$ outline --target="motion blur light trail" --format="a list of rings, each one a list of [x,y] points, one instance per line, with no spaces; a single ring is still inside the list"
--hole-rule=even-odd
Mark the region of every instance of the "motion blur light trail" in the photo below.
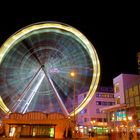
[[[15,112],[15,111],[24,113],[31,111],[41,111],[46,113],[57,112],[62,112],[67,116],[76,114],[84,108],[90,100],[94,94],[97,88],[99,80],[100,74],[100,65],[96,51],[92,44],[88,41],[86,37],[76,29],[68,25],[62,23],[52,22],[43,22],[30,25],[20,30],[7,39],[0,49],[0,94],[1,98],[0,103],[0,107],[4,113],[11,112]],[[82,92],[86,89],[87,95],[81,103],[76,106],[75,111],[73,110],[74,100],[74,92],[73,85],[74,83],[76,88],[75,91],[76,97]],[[76,71],[75,84],[70,76],[71,71]]]

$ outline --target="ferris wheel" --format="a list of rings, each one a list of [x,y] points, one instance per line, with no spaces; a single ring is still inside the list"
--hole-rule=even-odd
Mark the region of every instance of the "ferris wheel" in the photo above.
[[[18,112],[23,113],[31,111],[42,111],[47,113],[56,112],[61,112],[68,116],[72,116],[76,114],[82,110],[88,103],[94,94],[97,88],[99,80],[100,74],[100,66],[97,54],[95,49],[91,43],[83,34],[76,29],[68,25],[62,23],[56,22],[43,22],[30,25],[18,31],[8,38],[5,42],[0,49],[0,107],[2,111],[6,113],[11,112]],[[85,92],[87,93],[84,99],[77,103],[78,95]]]

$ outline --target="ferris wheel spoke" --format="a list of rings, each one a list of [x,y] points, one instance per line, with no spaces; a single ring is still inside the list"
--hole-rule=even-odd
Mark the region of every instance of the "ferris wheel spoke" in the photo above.
[[[64,114],[68,116],[69,114],[62,100],[57,91],[57,90],[54,85],[50,77],[46,71],[43,64],[42,64],[40,60],[37,56],[36,54],[33,54],[34,57],[37,61],[44,73],[47,79],[52,87],[56,98],[60,106],[60,107]],[[52,61],[50,60],[48,59],[48,61]]]
[[[36,77],[40,71],[41,69],[41,67],[40,67],[32,78],[26,86],[22,92],[20,96],[17,100],[15,104],[14,105],[11,110],[12,112],[15,111],[16,111],[16,110],[19,106],[19,105],[22,101],[24,98],[26,94],[24,94],[26,90],[27,91],[30,86],[31,85],[33,81]]]
[[[35,85],[33,89],[33,91],[31,91],[26,100],[26,102],[22,107],[21,112],[24,113],[25,113],[33,99],[37,92],[37,91],[39,88],[45,76],[44,74],[39,78],[39,82],[38,80],[36,84],[35,82]],[[38,74],[38,76],[39,76],[39,75]]]
[[[1,96],[6,105],[14,111],[26,112],[29,111],[42,111],[46,113],[57,112],[63,112],[66,116],[73,115],[73,105],[74,105],[73,101],[74,97],[73,92],[76,96],[80,93],[83,92],[83,88],[87,87],[86,91],[87,95],[80,104],[75,107],[75,113],[79,112],[85,106],[91,98],[95,91],[98,83],[99,82],[100,68],[98,57],[94,48],[92,45],[84,35],[74,28],[68,25],[58,23],[48,22],[50,23],[43,22],[45,23],[39,23],[25,27],[14,34],[2,45],[2,52],[0,52],[0,72],[1,84],[0,86]],[[77,74],[75,78],[76,89],[74,90],[73,81],[74,81],[70,74],[71,71],[76,71]]]
[[[69,114],[60,96],[59,97],[59,92],[58,94],[57,90],[54,85],[52,80],[51,79],[49,75],[44,68],[44,66],[41,67],[44,72],[44,73],[52,88],[54,92],[55,96],[62,111],[66,116],[69,116]]]

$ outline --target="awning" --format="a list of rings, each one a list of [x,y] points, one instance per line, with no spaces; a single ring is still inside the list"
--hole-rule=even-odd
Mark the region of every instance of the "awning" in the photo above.
[[[114,111],[127,108],[127,105],[125,104],[117,104],[117,105],[105,107],[104,108],[100,108],[100,111]]]
[[[112,126],[117,126],[126,125],[130,126],[130,127],[135,125],[133,121],[128,122],[128,125],[127,122],[123,121],[112,121],[107,123],[109,124],[107,125]]]

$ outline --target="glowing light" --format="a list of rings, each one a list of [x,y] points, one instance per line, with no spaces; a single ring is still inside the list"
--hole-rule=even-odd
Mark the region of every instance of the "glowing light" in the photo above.
[[[16,129],[14,128],[16,127],[12,127],[11,129],[10,127],[10,131],[9,136],[12,137],[13,137]]]
[[[23,113],[25,113],[31,102],[35,95],[43,80],[45,76],[45,74],[42,74],[41,77],[36,85],[33,90],[28,97],[25,104],[24,105],[24,106],[21,111]]]
[[[132,120],[132,116],[128,116],[128,120],[131,121]]]
[[[71,72],[70,75],[71,77],[75,77],[76,75],[76,73],[75,72]]]
[[[50,136],[51,138],[54,137],[54,128],[50,128]]]
[[[42,73],[41,69],[42,71],[41,67],[40,67],[29,83],[28,85],[24,90],[22,94],[22,95],[15,104],[12,111],[14,111],[12,112],[16,111],[18,108],[19,112],[25,113],[25,112],[27,109],[30,103],[33,98],[33,97],[35,94],[41,83],[40,82],[42,82],[43,79],[42,78],[44,78],[44,73]],[[29,94],[29,90],[32,88],[30,87],[33,87],[33,91],[30,93]],[[36,87],[36,82],[40,84],[37,86]],[[40,81],[40,77],[42,77],[41,79],[41,81]],[[39,80],[39,83],[38,81]]]
[[[3,101],[0,95],[0,108],[6,113],[10,113],[10,111]]]
[[[91,63],[93,64],[91,64],[94,69],[90,87],[86,97],[85,98],[78,107],[77,106],[74,112],[73,110],[70,114],[70,116],[74,116],[73,115],[78,113],[79,112],[86,106],[93,96],[98,86],[100,74],[100,63],[95,49],[91,43],[83,34],[76,29],[67,25],[59,23],[48,22],[46,23],[40,23],[28,26],[20,30],[13,35],[9,38],[7,40],[2,46],[0,49],[0,62],[1,64],[3,60],[5,55],[7,55],[11,48],[19,41],[26,38],[28,36],[34,31],[45,30],[52,30],[56,32],[61,32],[61,34],[66,34],[75,38],[80,42],[82,46],[86,51],[90,58],[92,62]],[[28,96],[28,104],[26,101],[26,106],[27,106],[24,110],[28,107],[35,94],[35,91],[34,93],[32,92],[30,96],[29,98]],[[60,70],[56,68],[49,69],[51,74],[56,74],[60,73]],[[70,76],[75,77],[75,73],[71,73],[72,75]],[[68,31],[64,33],[60,30],[66,31]],[[1,110],[2,109],[4,108],[0,106]],[[9,111],[9,109],[6,110]]]
[[[123,119],[125,122],[127,120],[125,116]]]

